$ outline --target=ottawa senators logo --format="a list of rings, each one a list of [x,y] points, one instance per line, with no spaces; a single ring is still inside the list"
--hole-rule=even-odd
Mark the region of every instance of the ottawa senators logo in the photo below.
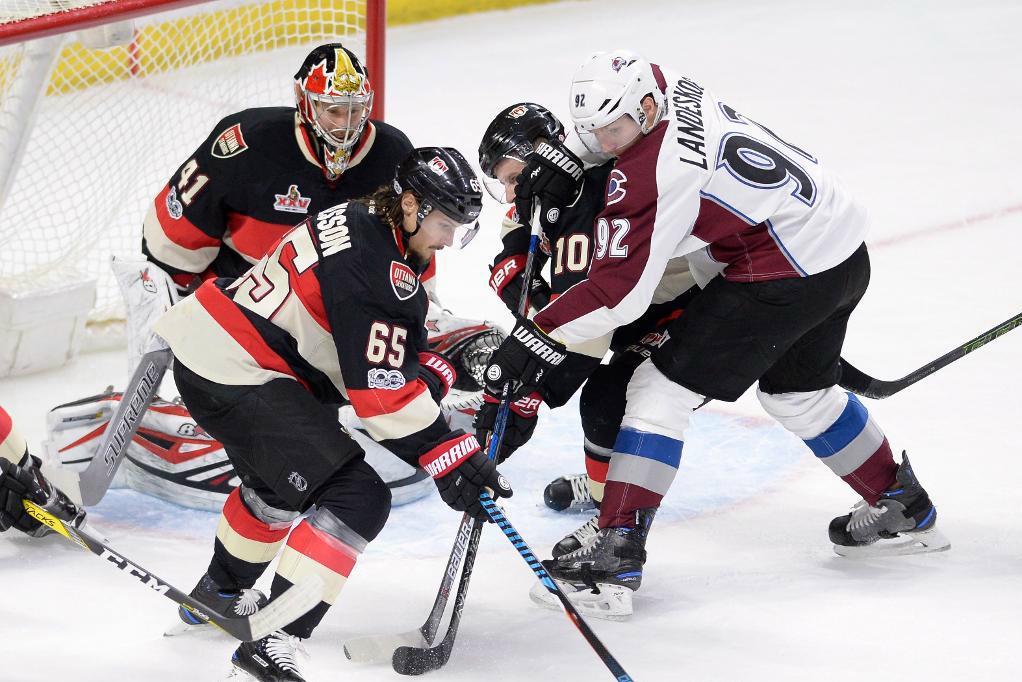
[[[398,299],[403,301],[411,298],[418,290],[419,284],[419,280],[416,274],[408,265],[396,261],[392,261],[390,267],[390,282],[393,290]]]
[[[243,152],[249,148],[243,137],[240,124],[235,124],[218,135],[213,144],[211,149],[211,153],[213,157],[224,159],[230,158]]]

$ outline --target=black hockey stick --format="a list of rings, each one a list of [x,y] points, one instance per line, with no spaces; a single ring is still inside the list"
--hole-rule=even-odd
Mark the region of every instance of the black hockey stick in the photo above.
[[[850,364],[843,358],[841,359],[842,371],[839,383],[841,387],[865,397],[876,399],[884,399],[895,394],[997,338],[1022,325],[1022,312],[952,350],[902,378],[890,381],[880,380],[867,375]]]
[[[435,639],[462,561],[472,544],[471,539],[479,525],[472,516],[464,514],[446,566],[443,579],[434,601],[432,608],[425,622],[417,629],[398,634],[388,635],[372,635],[349,640],[344,645],[344,652],[348,659],[358,663],[372,663],[393,660],[395,652],[399,647],[416,647],[422,649],[430,647]]]
[[[486,492],[480,495],[481,503],[493,522],[497,524],[547,590],[556,596],[568,617],[619,682],[632,682],[632,677],[628,674],[591,629],[558,585],[549,575],[528,545],[506,517],[503,511]]]
[[[466,600],[468,587],[476,556],[483,524],[476,522],[471,535],[456,599],[448,629],[439,645],[429,647],[403,646],[395,650],[392,662],[394,670],[400,674],[418,675],[443,667],[450,659]],[[510,405],[510,383],[506,383],[503,388],[498,410],[488,446],[488,457],[494,460],[502,442]],[[523,285],[518,304],[518,313],[524,316],[528,303],[528,282],[531,277],[536,253],[540,239],[540,225],[534,220],[530,229],[530,242],[525,265],[523,269]]]
[[[478,550],[483,524],[470,517],[474,525],[469,538],[460,580],[449,625],[444,637],[439,644],[427,648],[412,646],[400,646],[393,653],[392,666],[395,671],[404,675],[419,675],[443,667],[450,658],[466,601],[468,588]]]
[[[257,640],[287,625],[311,610],[321,601],[324,585],[322,578],[312,575],[293,585],[277,599],[250,616],[228,616],[217,613],[160,578],[153,573],[128,559],[82,528],[75,528],[27,499],[22,501],[26,510],[33,518],[77,545],[103,559],[152,590],[166,597],[188,611],[201,621],[215,626],[241,641]]]

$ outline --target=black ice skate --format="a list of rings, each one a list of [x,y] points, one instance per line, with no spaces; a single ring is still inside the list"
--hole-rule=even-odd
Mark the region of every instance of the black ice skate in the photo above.
[[[234,653],[232,657],[233,672],[229,679],[236,680],[253,680],[257,682],[306,682],[297,665],[296,655],[299,650],[303,651],[300,639],[279,630],[259,640],[252,642],[243,642]]]
[[[244,589],[239,592],[221,590],[207,572],[200,580],[189,596],[223,615],[240,616],[250,616],[268,603],[268,599],[261,591],[254,589]],[[181,623],[176,623],[165,632],[165,636],[174,636],[193,631],[220,631],[216,628],[210,626],[180,606],[178,612]]]
[[[547,506],[556,511],[581,512],[598,507],[597,503],[593,500],[589,486],[589,478],[586,473],[559,477],[547,485],[544,491],[544,500]]]
[[[592,540],[573,552],[543,562],[544,567],[582,614],[610,620],[624,620],[632,614],[632,593],[641,586],[643,564],[646,559],[645,544],[656,509],[642,509],[635,512],[635,528],[607,528],[600,530]],[[535,603],[548,608],[560,609],[560,602],[538,582],[529,593]]]
[[[552,555],[555,559],[577,550],[597,535],[599,528],[598,526],[599,514],[597,513],[577,529],[560,540],[553,548]]]
[[[903,460],[896,474],[897,487],[884,492],[875,507],[862,500],[854,506],[850,514],[833,519],[829,527],[829,535],[837,554],[850,557],[896,555],[941,551],[951,548],[949,541],[936,527],[937,513],[927,494],[916,478],[906,453],[903,451]]]

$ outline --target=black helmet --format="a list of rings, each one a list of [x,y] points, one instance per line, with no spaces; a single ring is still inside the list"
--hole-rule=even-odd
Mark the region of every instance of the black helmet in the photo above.
[[[525,102],[512,105],[499,113],[486,129],[479,147],[479,165],[485,176],[494,177],[494,168],[501,159],[510,156],[523,161],[533,150],[533,142],[538,138],[563,140],[565,136],[563,124],[548,110],[537,104]]]
[[[421,202],[416,222],[420,224],[432,210],[437,209],[462,225],[476,221],[482,208],[482,188],[476,175],[464,157],[456,149],[447,147],[426,147],[415,149],[398,165],[394,182],[394,189],[398,195],[405,191],[412,191]]]

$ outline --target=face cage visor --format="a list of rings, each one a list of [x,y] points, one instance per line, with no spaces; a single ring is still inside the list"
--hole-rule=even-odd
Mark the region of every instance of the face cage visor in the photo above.
[[[452,248],[460,250],[466,247],[476,236],[479,230],[479,220],[469,223],[459,224],[454,227],[440,228],[452,234]],[[416,234],[421,228],[423,222],[429,214],[433,212],[434,208],[427,200],[422,199],[416,217]],[[439,213],[456,222],[462,220],[463,216],[451,215],[441,209]]]
[[[495,177],[491,177],[484,174],[482,178],[483,184],[490,196],[502,204],[510,204],[512,200],[508,198],[510,191],[516,184],[517,178],[521,171],[511,172],[506,171],[502,174],[497,173],[502,161],[507,160],[515,161],[524,165],[528,157],[535,149],[532,143],[524,142],[505,152],[493,165]]]
[[[591,128],[585,128],[576,123],[575,129],[581,141],[589,151],[595,154],[615,156],[621,149],[631,144],[643,134],[642,126],[629,114],[625,113],[610,123],[603,126]]]
[[[318,135],[330,146],[338,150],[350,151],[357,142],[368,120],[372,104],[373,94],[365,95],[317,95],[306,92],[305,96],[308,110],[311,115],[311,123]]]

